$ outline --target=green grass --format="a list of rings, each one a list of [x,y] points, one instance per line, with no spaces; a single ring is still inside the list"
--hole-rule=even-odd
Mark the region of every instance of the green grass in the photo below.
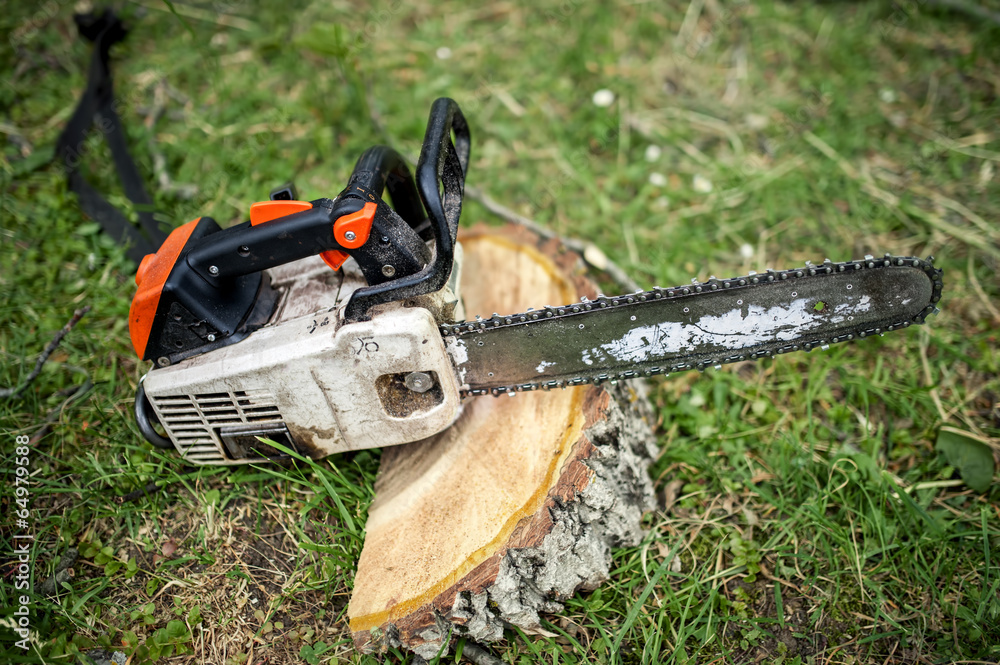
[[[415,157],[432,99],[451,95],[464,109],[474,136],[469,184],[560,233],[595,243],[645,287],[885,251],[935,257],[945,272],[944,311],[927,326],[842,348],[654,382],[662,452],[652,471],[664,509],[647,516],[648,536],[639,547],[616,550],[610,582],[544,617],[544,635],[513,630],[492,650],[506,662],[584,663],[726,662],[841,663],[996,661],[1000,656],[999,489],[974,492],[934,446],[942,423],[978,435],[996,452],[1000,438],[1000,357],[997,352],[1000,239],[1000,32],[985,24],[914,3],[665,2],[661,3],[508,2],[485,5],[386,2],[368,9],[341,2],[171,3],[149,1],[124,6],[134,32],[115,52],[116,89],[134,153],[168,227],[208,214],[225,224],[245,219],[249,204],[291,178],[306,199],[334,195],[364,148],[384,141]],[[53,430],[31,452],[34,580],[46,579],[68,547],[80,549],[74,576],[56,597],[30,597],[39,642],[29,657],[4,641],[9,662],[74,662],[74,654],[100,644],[148,658],[174,652],[178,662],[376,662],[353,652],[344,614],[379,456],[376,450],[291,469],[204,469],[187,475],[178,460],[142,444],[129,409],[137,380],[147,369],[133,357],[126,329],[134,266],[80,213],[51,152],[84,84],[89,51],[75,35],[70,4],[22,5],[3,14],[0,240],[0,383],[16,386],[30,373],[41,350],[77,307],[92,306],[23,396],[0,402],[6,488],[13,488],[14,436],[32,435],[51,417]],[[104,148],[95,145],[90,162],[95,184],[125,206]],[[0,608],[14,610],[10,525],[5,519]],[[173,481],[171,490],[119,506],[114,499],[154,481]],[[189,199],[156,183],[155,152],[172,184],[198,187]],[[476,202],[467,200],[462,222],[496,221]],[[602,87],[616,93],[611,107],[596,107],[590,99]],[[85,380],[94,385],[72,400],[65,393]],[[13,491],[3,490],[5,515],[15,510]]]

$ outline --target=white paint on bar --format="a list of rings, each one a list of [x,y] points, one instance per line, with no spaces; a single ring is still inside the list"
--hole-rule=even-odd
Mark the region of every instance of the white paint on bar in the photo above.
[[[735,350],[751,347],[766,342],[795,340],[815,328],[828,323],[842,323],[847,316],[868,311],[872,305],[870,296],[864,295],[856,302],[841,303],[834,310],[833,315],[815,310],[815,302],[805,298],[796,299],[788,305],[767,308],[757,305],[738,307],[718,316],[710,315],[701,317],[697,322],[683,322],[671,321],[634,328],[621,337],[595,348],[583,351],[582,361],[590,366],[595,358],[602,360],[609,356],[622,363],[641,363],[653,358],[693,351],[703,346],[720,347]]]
[[[543,360],[536,368],[537,373],[542,374],[547,367],[555,366],[556,364],[555,362],[551,362]]]

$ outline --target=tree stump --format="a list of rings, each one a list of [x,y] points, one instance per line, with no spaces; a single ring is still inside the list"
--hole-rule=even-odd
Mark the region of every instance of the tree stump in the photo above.
[[[612,387],[585,386],[506,397],[478,397],[467,400],[457,424],[433,438],[384,450],[348,613],[356,647],[369,653],[399,646],[429,659],[447,649],[451,640],[462,635],[481,642],[501,640],[507,623],[529,630],[539,626],[539,612],[558,612],[573,592],[595,588],[608,578],[612,547],[635,545],[641,540],[640,516],[655,505],[648,467],[656,453],[651,416],[640,381]],[[586,277],[580,259],[553,240],[545,241],[518,226],[499,229],[481,227],[461,235],[465,255],[461,288],[468,316],[521,312],[530,307],[567,304],[598,293]]]

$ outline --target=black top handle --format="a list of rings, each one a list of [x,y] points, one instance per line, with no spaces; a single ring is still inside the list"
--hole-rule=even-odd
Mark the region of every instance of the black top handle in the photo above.
[[[353,185],[366,190],[380,198],[386,189],[391,198],[396,213],[412,228],[419,231],[426,229],[427,235],[423,240],[430,240],[430,228],[427,223],[415,183],[404,158],[395,150],[386,146],[373,146],[364,152],[356,163],[345,192],[349,192]]]
[[[448,235],[453,241],[456,237],[466,175],[468,168],[471,141],[467,122],[456,102],[448,98],[440,98],[433,103],[417,167],[417,185],[431,222],[435,227],[435,239]],[[455,135],[454,143],[450,138],[453,131]]]
[[[353,294],[345,309],[345,319],[349,322],[370,320],[369,310],[374,306],[439,291],[446,284],[451,274],[465,182],[469,161],[471,141],[468,124],[457,103],[450,98],[439,98],[432,106],[416,171],[416,186],[427,214],[431,236],[435,242],[434,257],[422,270],[384,283],[359,289]],[[374,148],[365,153],[354,170],[360,179],[376,187],[379,177],[387,184],[398,214],[415,229],[422,230],[413,225],[415,211],[405,182],[394,182],[398,168],[390,165],[398,154],[388,148]],[[362,177],[361,173],[386,174]],[[371,152],[370,160],[364,159]]]

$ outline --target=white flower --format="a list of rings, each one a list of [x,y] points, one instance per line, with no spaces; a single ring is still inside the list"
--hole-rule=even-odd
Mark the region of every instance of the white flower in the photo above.
[[[651,163],[656,161],[661,157],[662,151],[658,145],[652,144],[646,148],[644,157],[646,161]]]
[[[599,107],[608,107],[615,101],[615,96],[613,92],[607,89],[600,89],[594,93],[592,100],[595,105]]]
[[[452,54],[452,50],[446,46],[442,46],[437,49],[436,54],[437,58],[442,60],[446,60],[451,58]]]
[[[667,178],[662,173],[656,172],[651,172],[648,179],[650,184],[657,187],[664,187],[667,183]]]
[[[699,174],[695,174],[692,185],[695,191],[701,193],[708,193],[712,191],[713,187],[712,182],[705,177]]]
[[[741,257],[745,259],[749,259],[753,257],[754,253],[754,249],[752,245],[748,243],[743,243],[740,248],[740,253]]]

